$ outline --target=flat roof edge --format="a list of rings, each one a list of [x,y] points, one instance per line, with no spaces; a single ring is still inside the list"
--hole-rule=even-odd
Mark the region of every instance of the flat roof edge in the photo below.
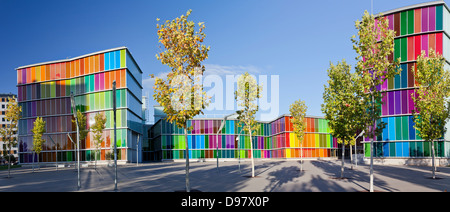
[[[444,4],[447,9],[448,9],[447,4],[446,6],[445,1],[441,0],[437,1],[427,2],[411,5],[402,7],[390,10],[383,12],[380,13],[384,16],[399,12],[416,8],[431,6]],[[378,17],[378,15],[374,16],[377,17]]]
[[[104,50],[91,53],[79,56],[72,58],[59,60],[44,62],[33,64],[17,67],[16,70],[26,68],[42,65],[49,64],[64,62],[72,61],[75,60],[86,57],[94,55],[117,50],[128,49],[127,47],[124,46],[120,47]],[[130,54],[131,56],[131,53]]]

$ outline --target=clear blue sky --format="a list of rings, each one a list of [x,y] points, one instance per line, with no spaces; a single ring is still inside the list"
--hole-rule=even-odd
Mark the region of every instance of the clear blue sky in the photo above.
[[[330,62],[335,63],[342,59],[353,65],[355,56],[350,37],[356,33],[354,22],[362,16],[364,10],[371,10],[371,0],[333,0],[311,1],[289,0],[231,0],[223,1],[193,0],[189,1],[181,0],[158,1],[154,0],[78,0],[74,1],[66,0],[0,0],[0,38],[2,45],[0,68],[0,93],[17,93],[15,68],[30,64],[74,57],[93,52],[123,46],[127,46],[144,73],[143,77],[144,93],[148,91],[151,96],[153,92],[149,74],[161,75],[169,70],[154,57],[160,51],[156,31],[156,18],[163,20],[171,20],[185,13],[189,9],[193,10],[190,19],[196,22],[205,22],[205,44],[211,46],[209,58],[203,62],[213,71],[225,71],[238,74],[248,70],[257,75],[269,75],[279,75],[279,115],[289,113],[289,104],[300,98],[306,102],[309,115],[323,116],[321,110],[323,87],[328,78],[326,72]],[[373,0],[373,12],[377,13],[409,5],[425,2],[425,0]],[[233,111],[209,111],[208,113],[227,113]],[[150,121],[154,119],[150,110]],[[156,105],[151,98],[150,105]],[[225,86],[225,75],[222,76]]]

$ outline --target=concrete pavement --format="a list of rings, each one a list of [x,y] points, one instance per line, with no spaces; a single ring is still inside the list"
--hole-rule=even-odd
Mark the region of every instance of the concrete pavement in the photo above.
[[[358,164],[358,168],[350,169],[350,164],[346,161],[344,179],[340,179],[340,160],[305,160],[303,167],[304,171],[299,171],[299,161],[289,160],[255,160],[255,170],[257,177],[250,178],[251,173],[250,160],[241,161],[241,172],[239,172],[237,161],[219,162],[219,173],[216,167],[216,162],[190,162],[190,177],[191,189],[206,192],[349,192],[366,191],[369,186],[369,166]],[[114,192],[114,167],[98,166],[96,170],[92,167],[81,167],[81,189],[77,190],[77,172],[73,167],[60,169],[56,171],[55,167],[42,168],[32,173],[32,169],[24,167],[12,169],[11,174],[12,178],[7,178],[7,170],[0,171],[0,192],[69,192],[73,191],[86,192]],[[158,162],[156,163],[140,163],[138,167],[134,164],[122,165],[118,167],[118,192],[171,192],[185,189],[185,164],[180,162]],[[431,167],[374,165],[374,186],[375,191],[392,192],[406,192],[411,191],[424,192],[440,192],[450,190],[450,167],[438,167],[437,179],[431,179]]]

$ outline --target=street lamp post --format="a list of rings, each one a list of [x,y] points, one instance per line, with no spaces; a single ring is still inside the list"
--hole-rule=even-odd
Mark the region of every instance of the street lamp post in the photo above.
[[[237,113],[233,113],[233,114],[225,116],[223,119],[223,120],[219,129],[217,132],[216,137],[216,152],[217,166],[217,170],[219,173],[219,165],[218,148],[218,136],[220,131],[221,131],[225,124],[227,119],[228,118],[232,116],[237,115]]]
[[[113,91],[113,111],[114,129],[114,152],[115,176],[114,182],[115,184],[114,191],[117,191],[117,145],[116,140],[117,142],[116,125],[116,83],[115,79],[112,83]]]
[[[77,118],[77,114],[74,97],[73,92],[71,92],[71,96],[70,94],[72,108],[75,119],[77,132],[77,160],[78,184],[78,189],[82,188],[81,187],[80,176],[80,164],[79,141],[79,126]]]

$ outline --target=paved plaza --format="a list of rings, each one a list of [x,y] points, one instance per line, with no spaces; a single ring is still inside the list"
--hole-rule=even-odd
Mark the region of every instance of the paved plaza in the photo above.
[[[241,171],[239,171],[239,161],[220,161],[218,172],[215,161],[195,162],[190,162],[190,175],[191,189],[203,192],[352,192],[367,191],[369,184],[369,166],[359,164],[355,169],[350,169],[350,163],[345,164],[345,179],[339,179],[340,175],[340,160],[306,160],[303,166],[304,172],[299,171],[300,165],[298,160],[260,160],[255,162],[255,172],[257,177],[251,179],[251,163],[249,159],[240,163]],[[11,173],[12,178],[7,178],[8,170],[0,170],[0,192],[114,192],[114,168],[106,166],[88,167],[81,167],[81,189],[77,189],[77,171],[73,166],[61,168],[57,172],[55,167],[43,167],[33,173],[31,167],[12,168]],[[155,162],[157,163],[129,164],[118,166],[118,192],[173,192],[185,189],[185,164],[181,162]],[[437,179],[431,179],[431,167],[421,166],[400,166],[374,165],[374,191],[391,192],[441,192],[450,190],[450,167],[438,167]]]

